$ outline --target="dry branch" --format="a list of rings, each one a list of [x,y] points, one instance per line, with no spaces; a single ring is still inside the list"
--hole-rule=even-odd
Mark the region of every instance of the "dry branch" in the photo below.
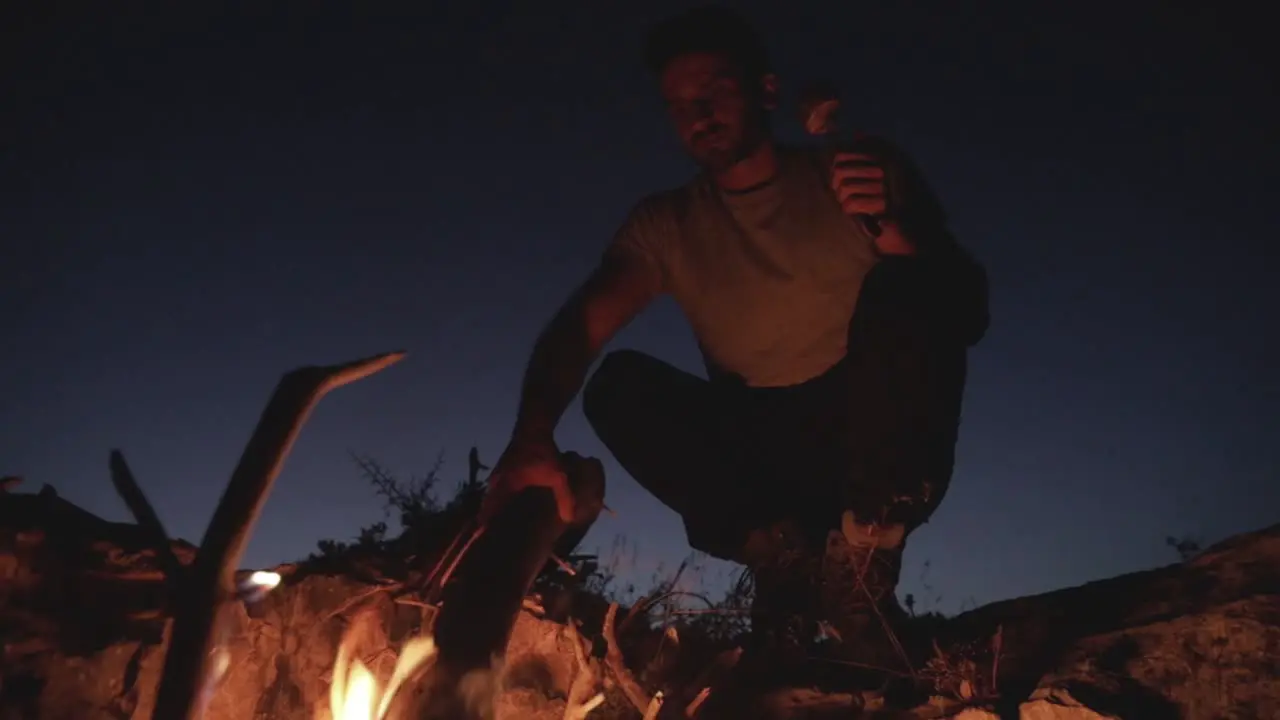
[[[664,701],[664,695],[662,691],[658,691],[653,696],[644,710],[642,720],[657,720],[659,714],[663,707]]]
[[[647,713],[652,700],[644,691],[639,683],[627,668],[615,635],[615,620],[619,604],[615,602],[610,604],[603,621],[602,634],[606,643],[606,665],[629,702],[641,713]]]
[[[209,674],[217,620],[225,601],[235,594],[235,571],[270,488],[312,408],[327,392],[375,373],[402,359],[404,353],[389,353],[341,365],[299,368],[285,375],[279,382],[243,452],[211,520],[176,606],[171,638],[155,702],[154,717],[169,720],[194,720],[199,714],[200,690]]]
[[[110,454],[109,466],[113,484],[117,492],[135,518],[139,527],[147,535],[148,543],[154,546],[172,596],[179,588],[184,568],[173,552],[170,540],[157,514],[141,489],[127,464],[121,451],[113,449]]]
[[[704,669],[689,687],[698,689],[685,708],[685,717],[690,718],[696,717],[703,704],[724,680],[728,673],[734,670],[742,655],[743,651],[742,647],[735,647],[718,654],[711,664]]]
[[[599,681],[595,667],[590,658],[590,647],[578,631],[576,622],[571,618],[565,627],[565,633],[571,645],[576,663],[577,671],[567,694],[565,711],[563,716],[564,720],[583,720],[605,700],[603,694],[596,691],[596,687]]]

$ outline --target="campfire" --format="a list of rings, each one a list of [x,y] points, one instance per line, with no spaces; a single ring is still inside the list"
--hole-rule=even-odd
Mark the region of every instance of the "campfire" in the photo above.
[[[334,651],[331,669],[311,669],[311,676],[328,686],[305,712],[316,720],[399,720],[416,715],[422,703],[449,705],[446,717],[526,716],[495,711],[506,699],[505,651],[512,620],[523,613],[545,614],[537,602],[523,597],[535,572],[547,563],[559,530],[534,518],[539,514],[555,517],[553,504],[518,498],[510,504],[510,519],[466,532],[446,552],[438,584],[442,596],[409,598],[414,586],[379,584],[358,598],[391,597],[394,603],[431,607],[431,617],[409,629],[411,637],[392,639],[387,615],[357,601],[327,615],[326,621],[342,613],[347,625]],[[120,451],[111,451],[111,482],[136,520],[141,544],[151,549],[158,569],[149,571],[167,590],[149,617],[166,618],[165,645],[150,716],[167,720],[190,720],[227,715],[228,682],[244,683],[242,626],[247,618],[276,617],[272,632],[278,632],[280,613],[271,596],[298,581],[271,571],[239,572],[238,563],[277,474],[311,410],[327,392],[380,371],[404,357],[399,352],[339,365],[301,368],[285,375],[276,387],[224,491],[198,549],[179,553]],[[626,669],[614,635],[615,603],[599,629],[609,647],[603,658],[593,656],[592,645],[572,619],[567,626],[555,624],[553,645],[568,640],[573,652],[560,678],[567,692],[554,715],[570,720],[600,716],[609,688],[618,688],[628,704],[651,719],[666,705],[674,716],[692,717],[708,692],[646,692]],[[295,647],[283,653],[273,676],[283,689],[262,696],[258,712],[270,713],[279,693],[297,691],[289,682],[307,671],[309,659]],[[129,713],[139,703],[137,673],[128,670],[127,688],[113,702]],[[154,641],[145,640],[133,650],[132,667],[150,653]],[[484,568],[455,584],[446,580],[454,571],[465,576],[469,568]],[[504,587],[492,588],[492,576]],[[295,636],[290,642],[311,642]],[[475,648],[491,654],[476,656]],[[503,572],[488,572],[496,564]]]
[[[112,482],[159,555],[169,593],[173,622],[152,716],[175,720],[198,720],[231,668],[231,655],[225,644],[229,610],[238,604],[252,607],[283,582],[274,572],[237,573],[236,568],[265,499],[301,427],[314,405],[329,391],[382,370],[401,359],[404,353],[389,353],[342,365],[303,368],[284,375],[267,405],[221,499],[194,559],[183,563],[171,553],[168,535],[119,450],[111,453]],[[436,638],[427,631],[402,643],[397,652],[388,646],[373,614],[361,612],[352,620],[337,647],[329,687],[328,708],[315,710],[316,720],[382,720],[395,717],[403,689],[413,685],[444,663]],[[584,719],[603,702],[604,671],[591,655],[589,644],[570,626],[578,671],[564,709],[565,720]],[[459,680],[426,692],[428,699],[451,694],[464,698],[470,715],[477,703],[492,706],[501,687],[501,667],[467,668]],[[653,717],[661,703],[661,696],[642,700],[647,717]],[[516,560],[531,567],[546,560],[533,552]],[[633,680],[624,684],[635,701],[642,699]],[[610,668],[621,658],[611,641]],[[376,628],[381,642],[365,642]],[[450,676],[442,669],[438,677]]]

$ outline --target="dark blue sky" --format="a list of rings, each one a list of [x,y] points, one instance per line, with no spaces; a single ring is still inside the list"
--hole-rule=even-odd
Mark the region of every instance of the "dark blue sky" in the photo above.
[[[405,347],[408,361],[325,399],[302,434],[269,502],[245,562],[256,566],[300,557],[322,538],[347,536],[380,517],[380,504],[346,457],[349,449],[372,454],[403,475],[425,472],[443,448],[446,478],[461,479],[472,443],[491,461],[509,433],[524,359],[541,325],[593,263],[630,206],[642,194],[680,182],[690,173],[637,56],[644,27],[680,3],[500,3],[419,16],[358,10],[246,16],[31,18],[6,23],[6,98],[0,259],[0,472],[21,474],[110,519],[128,517],[107,479],[107,450],[122,448],[173,534],[197,540],[272,387],[284,370]],[[950,209],[956,234],[990,267],[993,330],[974,352],[955,482],[936,518],[911,539],[903,590],[920,592],[922,563],[943,610],[1063,586],[1171,561],[1164,535],[1190,533],[1209,541],[1280,520],[1277,307],[1277,79],[1258,19],[1176,3],[1083,3],[1053,10],[989,3],[759,3],[743,6],[769,33],[784,84],[820,74],[838,79],[856,125],[892,136],[914,153]],[[606,549],[619,533],[638,544],[637,580],[688,552],[679,522],[608,460],[612,517],[602,518],[586,544]],[[692,369],[700,367],[690,333],[673,304],[663,300],[616,340]],[[558,435],[564,448],[608,458],[574,404]],[[783,133],[796,138],[789,105]]]

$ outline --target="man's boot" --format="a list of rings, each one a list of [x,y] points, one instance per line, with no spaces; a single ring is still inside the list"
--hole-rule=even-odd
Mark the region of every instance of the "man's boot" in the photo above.
[[[753,532],[740,559],[751,570],[755,580],[751,635],[740,659],[725,683],[713,691],[702,712],[706,717],[745,720],[775,720],[779,718],[843,718],[856,716],[864,704],[860,693],[820,691],[822,665],[814,656],[821,602],[820,583],[825,551],[816,532],[801,533],[795,523],[784,523]]]
[[[753,575],[754,593],[751,611],[751,637],[739,666],[743,678],[762,689],[766,686],[806,684],[813,642],[817,631],[816,617],[818,580],[822,559],[821,551],[806,540],[793,523],[783,522],[751,533],[742,559]]]
[[[905,613],[897,602],[895,591],[900,575],[905,530],[902,525],[872,526],[855,523],[852,513],[845,513],[841,529],[829,533],[822,560],[819,600],[821,627],[827,637],[821,646],[819,663],[824,666],[823,679],[837,685],[868,689],[882,685],[886,680],[909,673],[910,667],[898,638]]]

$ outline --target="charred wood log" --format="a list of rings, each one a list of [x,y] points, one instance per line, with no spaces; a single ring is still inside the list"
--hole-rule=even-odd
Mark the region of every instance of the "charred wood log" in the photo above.
[[[428,709],[428,716],[445,718],[486,717],[491,710],[473,707],[464,710],[456,697],[450,700],[461,679],[477,672],[488,672],[503,654],[522,604],[537,575],[552,561],[556,550],[577,543],[598,515],[603,505],[604,477],[600,462],[570,453],[562,456],[579,509],[572,525],[561,521],[551,491],[532,487],[517,494],[500,509],[484,528],[474,534],[444,581],[440,609],[433,630],[439,652],[433,685],[439,691],[430,693],[438,707]]]

